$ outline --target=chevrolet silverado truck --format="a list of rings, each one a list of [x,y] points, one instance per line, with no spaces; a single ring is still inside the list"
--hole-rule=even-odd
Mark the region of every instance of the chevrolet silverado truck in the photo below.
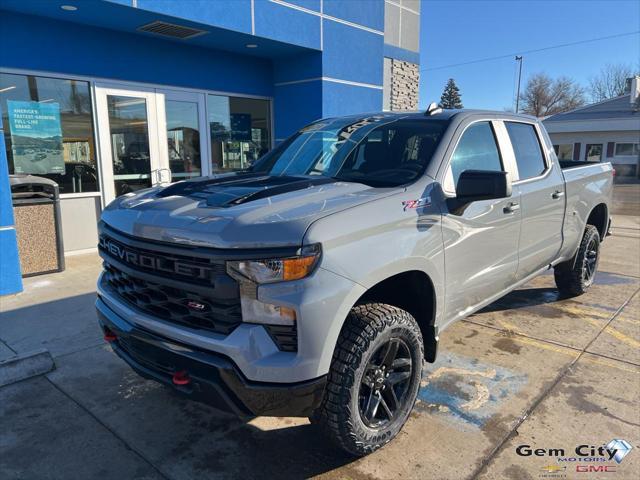
[[[119,197],[104,210],[99,227],[99,251],[105,266],[98,283],[97,311],[104,336],[118,355],[142,376],[162,382],[192,398],[244,416],[306,416],[345,450],[355,455],[366,455],[393,439],[408,418],[418,395],[424,362],[435,362],[439,337],[448,326],[482,308],[551,268],[559,291],[568,296],[582,295],[594,281],[601,244],[608,232],[613,173],[610,163],[559,162],[543,125],[535,118],[501,112],[430,109],[426,112],[384,113],[323,119],[300,130],[246,169],[151,188]]]

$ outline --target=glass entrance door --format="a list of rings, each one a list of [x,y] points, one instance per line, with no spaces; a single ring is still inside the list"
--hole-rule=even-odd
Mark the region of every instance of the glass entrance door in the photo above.
[[[203,94],[165,90],[157,90],[158,94],[157,100],[159,105],[164,105],[164,113],[166,128],[166,140],[168,167],[171,171],[171,181],[174,182],[208,174],[208,162],[202,160],[208,158],[207,150],[206,121],[204,98]]]
[[[104,184],[103,189],[106,203],[121,195],[152,186],[169,183],[210,174],[210,163],[202,160],[209,158],[204,94],[158,89],[125,89],[104,84],[96,86],[96,99],[98,127]]]
[[[156,95],[151,91],[134,91],[96,86],[97,119],[103,170],[105,201],[109,202],[119,196],[168,181],[168,177],[163,178],[162,169],[169,167],[162,160],[158,140],[159,129],[156,106]]]

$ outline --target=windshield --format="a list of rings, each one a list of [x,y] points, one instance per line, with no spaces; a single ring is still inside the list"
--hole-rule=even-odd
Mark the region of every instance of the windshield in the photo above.
[[[376,187],[392,187],[409,183],[420,177],[425,170],[449,121],[443,120],[390,119],[384,116],[375,116],[354,121],[350,119],[341,119],[316,122],[302,129],[256,162],[250,170],[255,173],[280,176],[319,175],[346,181],[353,181]]]

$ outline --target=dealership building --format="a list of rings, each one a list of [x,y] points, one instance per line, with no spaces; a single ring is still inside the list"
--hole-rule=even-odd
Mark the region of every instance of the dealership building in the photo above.
[[[3,0],[0,4],[0,105],[4,146],[0,152],[0,208],[8,212],[8,174],[33,174],[54,180],[60,187],[61,234],[66,255],[96,248],[96,224],[102,208],[117,196],[148,186],[245,167],[302,126],[318,118],[362,112],[418,108],[420,0],[48,0]],[[15,235],[11,215],[2,215],[0,228],[3,250]]]

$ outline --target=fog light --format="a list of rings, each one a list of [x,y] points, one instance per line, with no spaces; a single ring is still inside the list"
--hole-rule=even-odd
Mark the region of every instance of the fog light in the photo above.
[[[294,325],[296,320],[296,313],[294,309],[288,307],[264,303],[254,298],[250,298],[243,296],[241,299],[242,316],[243,322],[276,325]]]

